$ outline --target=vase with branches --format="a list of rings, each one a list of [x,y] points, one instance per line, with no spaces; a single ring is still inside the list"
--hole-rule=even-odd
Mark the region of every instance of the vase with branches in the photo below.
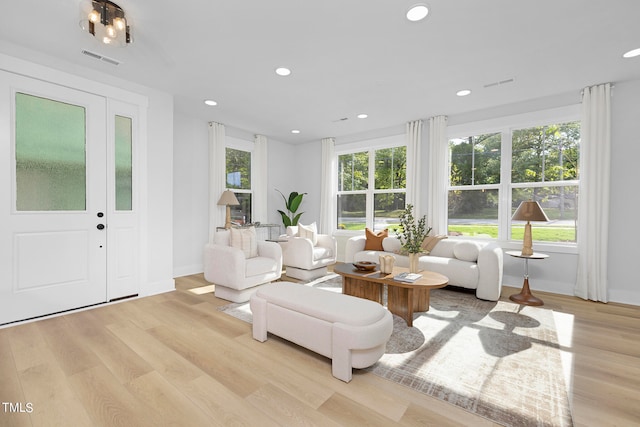
[[[410,263],[410,272],[417,272],[418,268],[418,261],[419,255],[423,250],[422,246],[424,239],[428,236],[432,229],[426,225],[426,216],[423,215],[417,222],[414,217],[412,204],[408,204],[405,209],[400,218],[400,228],[395,231],[403,249],[409,255]]]

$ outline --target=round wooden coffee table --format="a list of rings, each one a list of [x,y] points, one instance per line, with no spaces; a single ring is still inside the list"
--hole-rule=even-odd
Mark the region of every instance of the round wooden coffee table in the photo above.
[[[377,267],[374,271],[361,271],[349,263],[337,263],[334,267],[334,272],[343,277],[343,293],[349,295],[372,300],[382,304],[384,286],[387,285],[387,307],[390,312],[399,316],[405,320],[408,326],[412,326],[413,313],[417,311],[422,312],[429,310],[430,290],[445,287],[448,283],[448,277],[438,273],[427,271],[419,271],[422,277],[413,283],[409,283],[393,280],[393,277],[403,272],[408,272],[408,268],[394,267],[392,274],[381,273]]]

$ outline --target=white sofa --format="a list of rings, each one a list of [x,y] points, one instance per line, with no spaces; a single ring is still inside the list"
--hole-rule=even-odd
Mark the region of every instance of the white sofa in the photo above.
[[[429,254],[420,256],[418,268],[443,274],[449,278],[449,285],[471,289],[475,289],[477,298],[485,300],[497,301],[501,293],[503,273],[503,252],[497,243],[455,239],[444,239],[439,242]],[[345,252],[345,262],[369,261],[378,263],[380,255],[393,255],[396,259],[395,266],[408,267],[408,256],[399,254],[401,246],[397,236],[391,236],[384,239],[382,243],[384,251],[374,251],[364,250],[366,241],[365,235],[350,238],[347,242]]]
[[[337,240],[332,236],[324,234],[315,234],[315,245],[311,238],[304,237],[300,237],[297,226],[287,226],[285,235],[280,236],[283,255],[283,264],[286,270],[286,276],[302,280],[312,280],[327,274],[327,266],[335,263],[337,259]],[[314,230],[316,224],[312,224]]]
[[[393,321],[391,313],[379,304],[372,301],[290,282],[277,282],[261,288],[251,296],[250,305],[253,316],[253,338],[261,342],[266,341],[268,332],[276,335],[332,359],[332,373],[337,378],[349,383],[352,378],[352,368],[365,368],[377,362],[386,350],[386,344],[393,332]]]
[[[282,252],[280,246],[274,242],[257,241],[257,256],[247,258],[243,250],[236,247],[232,247],[230,243],[230,229],[214,233],[213,243],[205,244],[203,257],[204,265],[204,276],[207,281],[215,284],[215,296],[234,302],[245,302],[249,300],[252,293],[256,291],[260,285],[267,284],[280,278],[282,273]]]

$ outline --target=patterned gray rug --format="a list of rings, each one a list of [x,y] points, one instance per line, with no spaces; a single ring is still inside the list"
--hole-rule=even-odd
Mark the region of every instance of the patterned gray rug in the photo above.
[[[394,315],[394,330],[384,355],[379,362],[366,370],[374,374],[455,405],[505,426],[572,426],[572,420],[565,384],[553,312],[542,307],[527,307],[504,301],[492,302],[478,300],[474,294],[445,288],[432,291],[429,312],[414,313],[413,327],[408,327],[400,317]],[[219,309],[248,323],[252,320],[249,303],[227,305]],[[331,274],[306,285],[341,292],[341,277]]]

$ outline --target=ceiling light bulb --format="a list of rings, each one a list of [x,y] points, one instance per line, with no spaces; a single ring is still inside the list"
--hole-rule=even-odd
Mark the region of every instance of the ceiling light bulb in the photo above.
[[[624,58],[632,58],[638,56],[640,56],[640,48],[638,48],[629,51],[624,54],[623,55]]]
[[[121,31],[125,30],[126,26],[126,23],[124,19],[120,17],[118,17],[114,19],[113,24],[117,30]]]
[[[277,74],[281,76],[287,76],[291,74],[291,70],[287,68],[283,67],[280,67],[275,70],[276,74]]]
[[[413,6],[407,11],[406,16],[408,20],[414,22],[419,21],[425,18],[428,14],[428,9],[426,5],[422,4],[418,4]]]
[[[111,38],[115,38],[117,34],[116,29],[112,26],[114,25],[108,25],[105,27],[106,35]]]
[[[210,99],[206,100],[205,99],[204,103],[209,106],[216,106],[217,104],[217,102],[213,100],[208,100]]]
[[[466,96],[470,94],[471,94],[471,90],[465,89],[457,92],[456,95],[461,97]]]
[[[102,40],[104,44],[110,44],[112,40],[112,39],[106,36],[102,38],[104,39]]]
[[[100,18],[100,14],[95,10],[93,10],[89,13],[88,18],[88,20],[93,23],[97,23],[98,22]]]
[[[364,119],[368,117],[368,115],[363,113],[364,114],[359,114],[358,113],[357,118]]]
[[[300,132],[300,130],[294,129],[290,131],[292,132],[290,133],[295,134],[299,134]]]

